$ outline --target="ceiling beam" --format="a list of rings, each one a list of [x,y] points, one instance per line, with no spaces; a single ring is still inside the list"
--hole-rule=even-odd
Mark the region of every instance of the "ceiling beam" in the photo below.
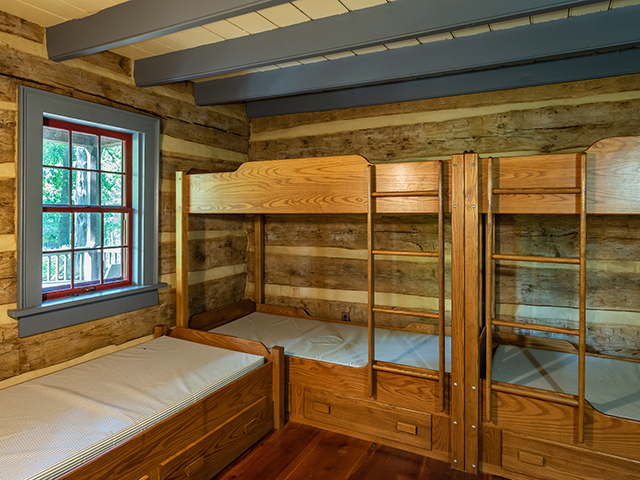
[[[45,29],[49,59],[56,61],[66,60],[169,34],[288,2],[288,0],[165,0],[129,0],[86,17],[65,22]]]
[[[220,104],[254,100],[423,78],[553,59],[624,48],[640,44],[640,6],[631,6],[608,11],[515,28],[342,59],[196,83],[194,94],[198,105]]]
[[[351,108],[428,99],[562,83],[640,73],[640,49],[633,48],[627,50],[520,65],[402,82],[278,98],[250,102],[246,105],[248,118],[254,118]]]
[[[346,51],[477,26],[595,3],[601,0],[477,0],[401,0],[326,18],[248,36],[138,60],[135,63],[135,79],[138,86],[152,86],[276,64],[290,61]]]

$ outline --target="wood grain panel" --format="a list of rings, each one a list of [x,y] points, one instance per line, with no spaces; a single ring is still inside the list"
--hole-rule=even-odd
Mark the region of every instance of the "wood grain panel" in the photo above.
[[[331,385],[331,392],[362,398],[366,398],[366,369],[350,367],[313,360],[309,360],[297,357],[290,356],[286,356],[285,369],[285,373],[287,381],[294,384],[306,387],[316,388],[321,385]]]
[[[426,449],[431,449],[431,416],[425,413],[401,408],[393,408],[374,401],[338,395],[322,390],[307,388],[305,392],[305,401],[304,416],[309,419],[342,427],[375,436],[388,439]]]
[[[629,460],[618,456],[596,453],[591,451],[547,441],[538,440],[527,436],[504,432],[503,437],[502,467],[506,470],[546,480],[600,480],[604,478],[614,478],[622,480],[628,480],[637,479],[640,471],[640,462]]]
[[[517,433],[569,445],[577,445],[577,408],[536,399],[495,391],[492,418],[497,427]],[[586,405],[585,447],[597,451],[640,461],[640,422],[609,416],[596,411],[590,405]]]

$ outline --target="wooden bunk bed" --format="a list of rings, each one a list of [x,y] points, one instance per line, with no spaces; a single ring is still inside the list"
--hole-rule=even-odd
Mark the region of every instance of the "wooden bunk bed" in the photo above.
[[[587,236],[588,214],[640,214],[640,137],[606,139],[596,143],[584,153],[484,159],[482,179],[484,198],[482,211],[486,212],[485,265],[485,297],[486,341],[486,375],[483,392],[482,471],[517,479],[634,479],[640,477],[640,364],[633,360],[586,353],[587,319]],[[579,270],[578,289],[578,327],[569,328],[505,319],[496,314],[496,261],[551,263],[573,265]],[[495,223],[496,214],[574,214],[580,217],[579,245],[573,257],[518,255],[500,252]],[[627,418],[600,412],[593,405],[608,403],[597,399],[603,394],[616,396],[608,377],[623,370],[630,371],[625,386],[630,405],[609,411]],[[577,347],[565,340],[513,333],[518,332],[543,332],[574,337]]]
[[[0,391],[0,402],[3,406],[0,451],[3,478],[84,480],[113,479],[149,480],[190,479],[208,479],[217,473],[273,428],[283,425],[284,352],[277,348],[270,352],[261,344],[229,337],[177,328],[168,337],[162,336],[167,327],[156,328],[155,340]]]
[[[366,214],[368,231],[368,326],[347,325],[352,329],[364,329],[366,363],[357,367],[285,354],[288,417],[294,420],[449,461],[451,453],[451,419],[448,399],[450,395],[449,374],[445,371],[444,272],[444,214],[447,209],[445,167],[443,162],[414,162],[373,165],[360,156],[347,156],[245,163],[234,173],[177,175],[177,299],[178,325],[208,330],[254,314],[277,316],[341,328],[340,322],[310,317],[302,310],[264,304],[264,214]],[[188,310],[187,231],[188,214],[254,214],[256,235],[255,302],[246,301],[189,318]],[[439,263],[439,308],[437,312],[426,312],[384,307],[375,304],[374,266],[375,258],[384,255],[436,257]],[[384,361],[376,353],[376,332],[386,333],[388,329],[376,326],[375,316],[378,312],[434,319],[438,321],[436,341],[437,359],[435,367],[413,366]],[[392,214],[425,213],[438,215],[438,250],[433,252],[409,252],[377,249],[373,236],[375,217],[378,213]],[[407,332],[416,335],[425,335],[409,325]]]

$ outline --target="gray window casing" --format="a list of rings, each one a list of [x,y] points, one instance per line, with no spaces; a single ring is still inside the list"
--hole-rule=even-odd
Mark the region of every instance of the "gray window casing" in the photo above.
[[[158,289],[167,285],[158,283],[158,217],[159,195],[159,152],[160,120],[151,117],[27,87],[21,86],[19,93],[18,120],[18,156],[17,309],[9,311],[10,316],[18,319],[20,338],[158,304]],[[104,127],[133,135],[133,262],[132,286],[43,302],[41,269],[42,255],[42,155],[43,121],[45,117],[69,121],[81,124]]]

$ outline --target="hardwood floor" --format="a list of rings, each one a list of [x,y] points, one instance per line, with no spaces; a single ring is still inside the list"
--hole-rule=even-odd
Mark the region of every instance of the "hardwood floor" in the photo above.
[[[478,476],[454,470],[446,463],[390,447],[378,445],[362,440],[300,424],[288,422],[282,430],[273,432],[255,445],[250,450],[215,477],[214,480],[410,480],[506,480],[499,477],[485,474]]]

